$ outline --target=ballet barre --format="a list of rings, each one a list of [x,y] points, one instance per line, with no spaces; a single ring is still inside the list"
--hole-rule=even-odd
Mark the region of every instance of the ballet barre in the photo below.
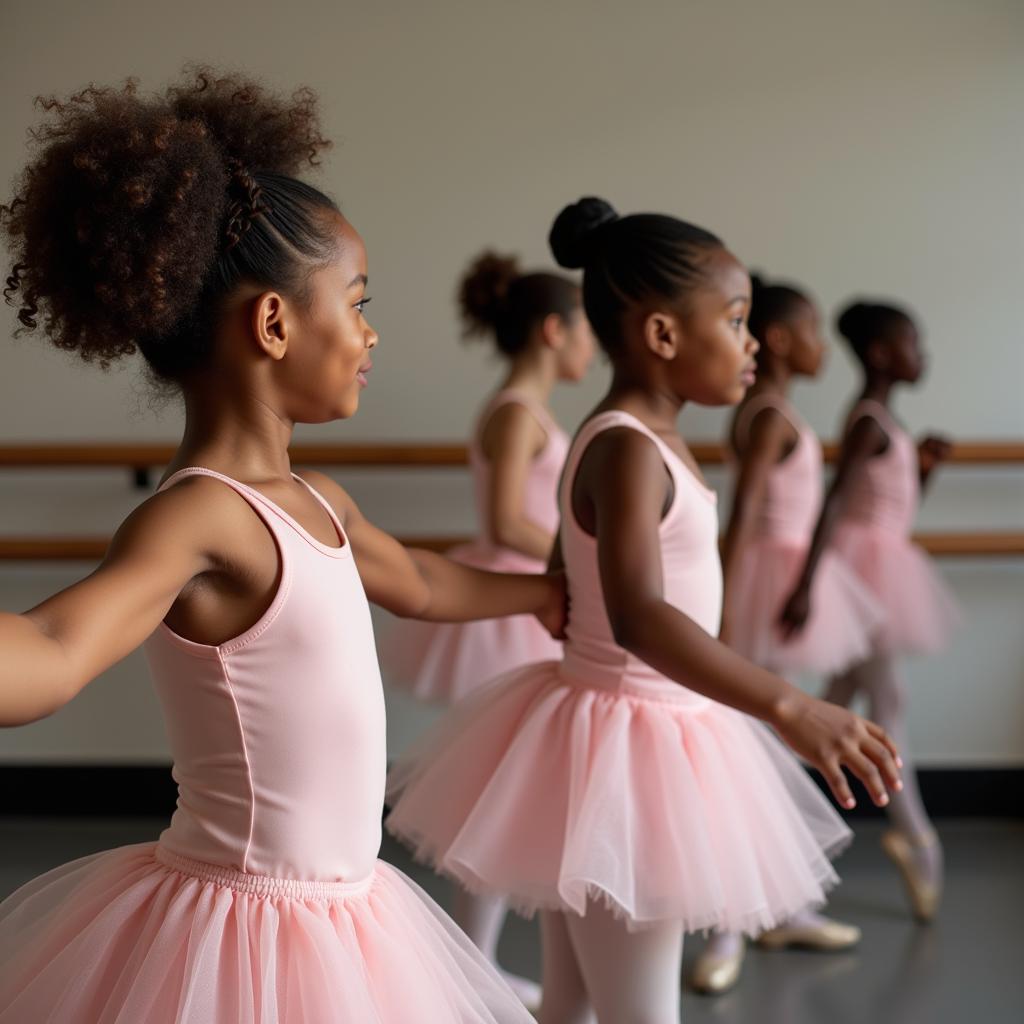
[[[289,449],[294,465],[369,467],[373,468],[406,467],[436,468],[465,466],[468,460],[468,449],[464,443],[430,442],[426,443],[367,442],[347,444],[318,444],[296,443]],[[26,469],[124,467],[139,472],[168,464],[176,449],[170,444],[102,444],[24,444],[0,446],[0,469]],[[948,463],[963,465],[993,465],[1024,464],[1024,442],[1011,440],[979,440],[955,442]],[[697,441],[690,446],[696,460],[707,465],[724,465],[728,457],[725,445],[711,441]],[[838,449],[836,443],[825,444],[826,459],[834,462]]]
[[[166,465],[174,455],[175,446],[164,444],[25,444],[0,446],[0,469],[97,468],[131,468],[140,487],[147,484],[150,469]],[[346,444],[295,444],[289,449],[294,466],[339,466],[381,469],[462,467],[468,462],[468,448],[462,443],[433,443],[415,444],[391,442]],[[0,561],[97,561],[104,555],[110,539],[102,537],[21,537],[0,537]],[[930,554],[943,557],[1015,557],[1024,555],[1024,532],[946,532],[918,534],[914,539]],[[957,441],[947,462],[959,465],[1003,465],[1024,464],[1024,442],[1004,440]],[[727,461],[727,448],[718,442],[694,442],[690,447],[696,459],[704,465],[720,465]],[[400,538],[407,546],[443,551],[468,540],[460,537],[417,536]],[[825,445],[826,458],[833,462],[838,449],[836,444]]]
[[[0,561],[97,561],[102,558],[109,544],[109,537],[41,537],[0,537]],[[931,554],[938,557],[1018,557],[1024,555],[1024,532],[963,532],[949,533],[929,532],[915,535],[915,541]],[[466,537],[404,536],[397,539],[406,546],[442,552],[470,540]]]

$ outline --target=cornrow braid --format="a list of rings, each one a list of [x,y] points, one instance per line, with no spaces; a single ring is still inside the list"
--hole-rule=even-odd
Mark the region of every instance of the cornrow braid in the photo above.
[[[251,173],[237,159],[229,159],[227,163],[229,176],[228,189],[229,198],[226,213],[226,221],[223,233],[224,239],[224,251],[228,251],[238,244],[250,229],[255,218],[261,214],[269,213],[271,209],[264,197],[264,190]]]

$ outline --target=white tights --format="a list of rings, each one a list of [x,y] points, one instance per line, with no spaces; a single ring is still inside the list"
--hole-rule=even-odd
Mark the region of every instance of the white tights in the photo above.
[[[941,848],[936,844],[920,843],[934,831],[921,797],[908,748],[906,724],[906,688],[895,661],[890,655],[877,654],[831,679],[824,695],[826,700],[847,707],[858,697],[866,698],[868,717],[884,728],[897,744],[903,761],[903,791],[891,793],[887,813],[893,826],[913,842],[919,869],[935,883],[941,882],[942,866]],[[743,940],[739,935],[719,934],[712,937],[707,948],[708,953],[721,957],[737,955]],[[792,919],[789,923],[812,924],[824,920],[818,915],[806,912]]]
[[[892,792],[886,810],[892,826],[915,844],[915,854],[922,872],[935,883],[941,882],[942,854],[938,844],[927,844],[926,839],[935,831],[923,803],[908,747],[906,721],[906,688],[894,658],[879,653],[831,680],[825,694],[825,699],[844,706],[849,706],[858,695],[867,699],[868,717],[884,728],[898,745],[903,762],[903,789],[899,792]]]
[[[540,1000],[540,986],[533,981],[502,969],[497,960],[497,952],[499,940],[507,914],[507,903],[503,898],[495,895],[471,894],[456,885],[453,901],[453,919],[496,968],[520,999],[530,1008],[536,1008]]]
[[[585,916],[546,911],[541,918],[543,965],[543,1000],[539,1016],[539,1024],[678,1024],[680,1017],[680,975],[683,947],[683,924],[673,922],[632,932],[603,905],[588,903]]]

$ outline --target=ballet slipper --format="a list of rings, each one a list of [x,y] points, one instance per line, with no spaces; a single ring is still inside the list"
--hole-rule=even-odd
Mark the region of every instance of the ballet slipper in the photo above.
[[[708,951],[702,952],[697,961],[691,979],[692,986],[699,994],[718,995],[724,993],[734,987],[739,979],[745,954],[745,943],[741,938],[736,952],[724,955]]]
[[[941,885],[924,877],[915,856],[915,848],[919,850],[937,845],[939,841],[934,831],[916,837],[912,840],[903,833],[891,829],[882,835],[881,844],[884,852],[900,871],[914,915],[920,923],[929,923],[936,917],[942,894]]]
[[[861,940],[861,931],[858,927],[823,917],[819,921],[803,923],[786,923],[765,932],[756,939],[757,944],[764,949],[777,950],[793,947],[823,951],[839,951],[846,950],[856,945]]]

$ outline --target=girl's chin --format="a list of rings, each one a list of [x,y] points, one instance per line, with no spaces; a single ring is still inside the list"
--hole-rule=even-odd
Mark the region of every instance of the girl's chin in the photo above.
[[[346,420],[357,414],[359,407],[359,401],[358,394],[350,397],[348,396],[335,407],[331,420]]]
[[[732,390],[724,394],[684,397],[684,401],[708,408],[718,408],[736,406],[742,401],[746,394],[746,388]]]

